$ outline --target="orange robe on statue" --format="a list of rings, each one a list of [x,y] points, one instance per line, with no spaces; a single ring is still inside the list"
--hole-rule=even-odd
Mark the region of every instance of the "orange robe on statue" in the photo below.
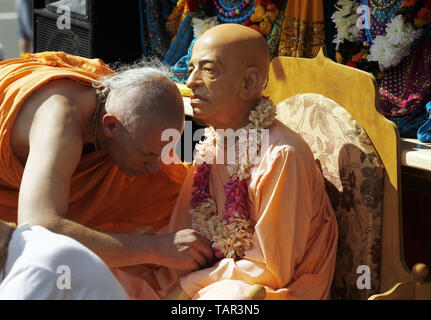
[[[188,169],[186,165],[162,165],[161,171],[156,174],[146,174],[132,178],[125,176],[112,161],[104,150],[99,151],[83,156],[72,178],[67,218],[97,230],[111,232],[130,232],[139,226],[150,226],[157,230],[166,225],[168,221]],[[88,59],[59,52],[46,52],[37,54],[24,54],[22,58],[0,62],[0,219],[13,222],[17,221],[18,194],[24,168],[11,150],[10,137],[12,127],[24,100],[37,89],[51,80],[65,78],[74,80],[84,85],[91,86],[94,80],[114,72],[99,59]]]
[[[334,271],[338,236],[336,217],[325,190],[324,180],[321,172],[317,166],[310,148],[300,136],[277,121],[270,129],[270,147],[262,156],[261,160],[252,170],[248,191],[251,204],[250,217],[255,223],[255,232],[253,238],[253,246],[241,260],[222,259],[211,267],[186,274],[176,270],[160,268],[139,281],[135,276],[133,281],[127,280],[124,274],[117,274],[120,281],[133,298],[161,299],[179,283],[187,295],[192,299],[249,299],[249,291],[253,284],[260,284],[265,286],[267,292],[266,299],[328,299]],[[189,213],[191,194],[193,190],[193,170],[189,171],[172,215],[170,223],[166,231],[172,232],[191,227],[191,217]],[[228,182],[229,176],[226,166],[217,164],[211,166],[210,177],[210,194],[216,202],[219,216],[221,216],[225,205],[224,185]]]

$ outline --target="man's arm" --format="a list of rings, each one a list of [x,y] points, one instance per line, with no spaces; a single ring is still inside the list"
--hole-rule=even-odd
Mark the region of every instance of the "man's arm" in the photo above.
[[[54,95],[42,104],[35,113],[30,132],[29,140],[30,150],[25,167],[19,194],[18,213],[18,219],[19,223],[27,222],[33,225],[41,225],[54,232],[70,236],[85,245],[97,254],[111,267],[115,267],[148,263],[172,266],[182,269],[195,269],[206,263],[206,257],[211,257],[211,250],[205,244],[205,240],[192,230],[184,230],[175,234],[171,234],[160,236],[136,234],[119,234],[98,232],[65,218],[68,207],[71,178],[81,158],[83,143],[83,125],[80,112],[71,100],[62,95]]]

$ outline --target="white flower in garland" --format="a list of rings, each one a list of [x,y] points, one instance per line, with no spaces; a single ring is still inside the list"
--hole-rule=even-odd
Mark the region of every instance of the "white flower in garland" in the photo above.
[[[248,180],[251,175],[252,164],[250,159],[228,166],[229,174],[229,181],[224,187],[226,201],[222,217],[218,215],[217,203],[211,198],[209,184],[211,164],[216,156],[217,138],[217,133],[214,128],[210,127],[205,130],[205,140],[198,143],[194,161],[196,168],[194,175],[192,198],[189,212],[192,218],[192,228],[199,232],[212,242],[212,246],[215,256],[220,259],[224,257],[236,259],[240,258],[252,247],[253,241],[254,226],[249,216],[250,199],[248,197]],[[268,129],[276,118],[276,109],[269,98],[262,97],[255,109],[249,113],[249,123],[244,128],[249,136],[252,129],[258,133]],[[259,135],[251,138],[256,145],[256,152],[263,151]],[[248,149],[246,142],[240,142],[234,147]]]
[[[337,29],[337,33],[333,41],[336,45],[337,51],[339,46],[345,39],[354,42],[359,40],[359,30],[356,25],[358,17],[357,12],[358,4],[356,1],[346,0],[340,0],[337,2],[336,9],[337,9],[331,17]]]
[[[387,24],[386,29],[386,37],[391,44],[395,46],[401,45],[402,46],[410,45],[410,36],[407,36],[414,33],[415,29],[410,23],[406,24],[404,23],[404,19],[402,15],[398,15],[392,19],[390,23]]]
[[[377,36],[373,41],[373,43],[370,49],[370,53],[367,57],[367,61],[378,61],[380,70],[383,71],[399,64],[403,58],[409,55],[411,45],[420,35],[422,30],[416,30],[411,23],[404,23],[404,18],[400,15],[396,15],[386,27],[386,36]]]
[[[218,25],[217,16],[213,16],[215,17],[204,18],[206,19],[194,18],[192,20],[193,29],[194,33],[194,37],[197,39],[198,38],[205,32],[211,28],[217,25]]]
[[[388,68],[393,65],[397,65],[402,59],[398,56],[394,55],[394,51],[397,49],[389,42],[385,36],[380,35],[375,38],[372,45],[370,49],[370,53],[367,57],[367,61],[377,61],[379,64],[380,70],[384,70]]]

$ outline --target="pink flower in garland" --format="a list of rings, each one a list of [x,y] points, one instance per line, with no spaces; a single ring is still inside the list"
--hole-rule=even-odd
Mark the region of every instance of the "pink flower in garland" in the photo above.
[[[247,220],[249,216],[249,208],[248,189],[246,180],[233,179],[230,177],[229,181],[226,185],[224,190],[226,199],[225,205],[225,209],[223,213],[222,218],[229,224],[232,219],[234,218]]]
[[[225,199],[225,207],[221,219],[218,215],[217,204],[211,197],[209,190],[209,182],[211,165],[215,152],[215,147],[217,139],[215,129],[211,127],[205,129],[206,139],[196,146],[195,165],[197,165],[194,174],[193,189],[189,212],[192,217],[192,227],[211,241],[214,254],[218,259],[225,258],[239,259],[252,247],[254,228],[253,223],[249,218],[250,201],[248,195],[248,187],[247,182],[250,177],[251,162],[247,159],[246,163],[240,163],[228,168],[230,177],[228,182],[224,187]],[[276,108],[268,98],[263,98],[248,117],[250,122],[244,129],[259,130],[270,127],[276,117]],[[261,148],[261,140],[256,139],[257,151]],[[247,149],[248,145],[241,148]]]
[[[198,207],[201,203],[205,202],[210,196],[209,189],[209,182],[210,166],[206,164],[202,164],[204,165],[199,165],[196,169],[194,173],[194,180],[193,187],[196,187],[192,193],[191,205],[193,209],[194,208]]]

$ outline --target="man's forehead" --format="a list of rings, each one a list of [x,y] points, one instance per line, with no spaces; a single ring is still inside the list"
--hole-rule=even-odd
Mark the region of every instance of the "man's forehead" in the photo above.
[[[246,58],[246,54],[247,50],[244,50],[244,40],[240,41],[239,39],[232,39],[228,38],[224,39],[203,36],[197,40],[193,47],[192,56],[191,60],[194,60],[193,63],[200,62],[200,61],[209,60],[220,63],[225,63],[233,58],[238,59],[242,59]]]
[[[221,62],[223,56],[221,53],[221,49],[219,46],[215,46],[195,45],[199,43],[196,43],[193,48],[192,55],[190,61],[194,63],[198,63],[209,62],[216,63]]]
[[[155,153],[160,154],[161,150],[165,144],[169,142],[164,141],[162,138],[163,133],[170,129],[170,133],[178,133],[178,137],[174,137],[176,138],[181,137],[182,127],[174,127],[173,124],[169,124],[162,121],[146,121],[144,125],[140,129],[139,133],[134,136],[135,145],[138,150],[142,151]]]

